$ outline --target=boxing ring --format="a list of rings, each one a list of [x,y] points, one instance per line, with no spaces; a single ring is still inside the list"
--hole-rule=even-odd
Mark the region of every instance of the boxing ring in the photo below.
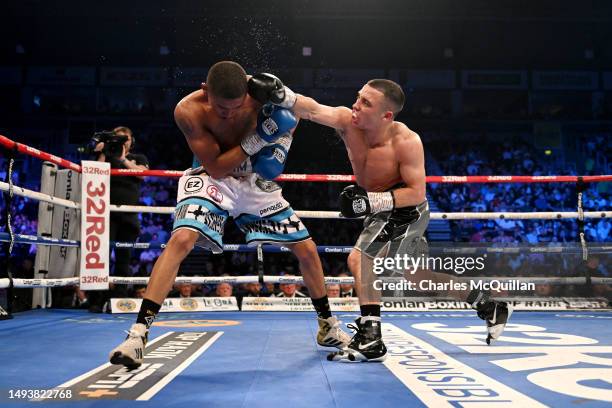
[[[40,402],[84,406],[133,406],[135,399],[145,406],[274,406],[287,403],[302,407],[406,406],[457,407],[563,407],[567,406],[604,407],[612,403],[612,314],[607,310],[597,310],[587,303],[575,310],[543,306],[537,311],[516,311],[503,336],[492,347],[486,346],[484,326],[472,310],[447,310],[383,311],[383,336],[390,352],[384,364],[358,364],[327,362],[327,350],[316,345],[317,324],[312,312],[215,311],[192,313],[161,313],[154,324],[145,355],[153,358],[135,372],[106,364],[108,352],[121,340],[121,331],[128,328],[136,316],[127,314],[93,315],[81,310],[42,309],[16,313],[13,319],[0,321],[0,360],[4,369],[0,371],[0,405],[20,407]],[[433,213],[431,219],[542,219],[546,220],[577,219],[579,223],[578,254],[586,258],[590,252],[610,252],[608,243],[592,249],[584,239],[584,220],[612,217],[610,211],[583,211],[582,190],[579,186],[577,212],[486,213]],[[429,183],[464,183],[565,182],[578,183],[612,181],[612,175],[594,176],[429,176]],[[261,267],[258,275],[233,277],[178,277],[176,281],[193,283],[302,282],[300,277],[267,276]],[[60,287],[79,284],[79,277],[55,279],[19,279],[10,277],[0,279],[0,289]],[[13,245],[29,244],[80,247],[80,241],[15,234],[10,230],[0,236],[10,251]],[[0,182],[1,191],[79,210],[81,204],[12,185],[9,172],[7,182]],[[79,172],[79,165],[0,136],[0,145],[17,153],[24,153]],[[579,276],[571,277],[545,276],[528,280],[544,283],[610,285],[611,277]],[[277,181],[354,182],[352,175],[285,175]],[[227,244],[225,251],[256,251],[261,263],[264,253],[284,251],[276,247]],[[143,212],[173,214],[173,207],[111,206],[111,211]],[[183,172],[153,170],[142,172],[112,170],[113,175],[180,177]],[[340,219],[335,211],[295,211],[301,218]],[[116,284],[145,284],[149,278],[110,276],[109,281]],[[191,356],[182,360],[180,351],[173,358],[159,354],[180,342]],[[111,243],[111,247],[164,248],[146,243]],[[354,310],[334,312],[345,324],[359,316]],[[319,246],[321,253],[347,253],[351,247]],[[352,283],[352,278],[326,277],[326,283]]]

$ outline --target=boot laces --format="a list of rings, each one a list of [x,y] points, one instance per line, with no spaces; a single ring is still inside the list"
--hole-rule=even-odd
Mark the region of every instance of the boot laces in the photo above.
[[[133,338],[139,338],[143,337],[137,331],[133,330],[124,330],[124,331],[127,335],[126,339]]]
[[[347,324],[347,327],[355,333],[354,337],[352,341],[355,342],[353,341],[361,342],[361,340],[365,338],[366,333],[365,329],[360,327],[360,325],[350,324],[351,323]]]

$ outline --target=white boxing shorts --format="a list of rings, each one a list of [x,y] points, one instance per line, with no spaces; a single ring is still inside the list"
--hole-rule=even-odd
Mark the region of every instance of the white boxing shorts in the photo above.
[[[310,238],[309,232],[282,195],[281,187],[275,182],[262,179],[254,173],[238,177],[230,176],[219,179],[215,179],[204,173],[192,175],[184,175],[179,180],[173,232],[180,229],[185,228],[197,231],[201,235],[196,245],[210,250],[214,253],[221,253],[223,249],[222,237],[227,219],[232,216],[240,230],[246,234],[246,242],[250,245],[265,243],[281,245],[299,242]]]

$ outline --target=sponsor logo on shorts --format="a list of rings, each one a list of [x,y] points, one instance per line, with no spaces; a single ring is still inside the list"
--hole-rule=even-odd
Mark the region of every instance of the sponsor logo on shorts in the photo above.
[[[272,205],[260,210],[260,216],[262,216],[273,211],[282,209],[283,207],[283,202],[279,202],[273,205]]]
[[[196,193],[200,191],[203,187],[203,180],[199,177],[189,177],[191,178],[187,179],[184,185],[184,191],[187,193]]]
[[[256,186],[260,188],[261,190],[265,192],[270,193],[274,191],[280,190],[281,188],[277,183],[273,181],[269,181],[257,178],[255,182]]]
[[[209,196],[215,201],[219,203],[223,202],[224,197],[222,193],[220,191],[217,186],[213,185],[209,185],[206,191]]]

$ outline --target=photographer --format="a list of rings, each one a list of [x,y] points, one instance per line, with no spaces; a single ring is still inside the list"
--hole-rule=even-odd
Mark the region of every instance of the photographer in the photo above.
[[[94,153],[97,161],[109,162],[112,168],[122,169],[143,170],[148,170],[148,160],[144,155],[130,153],[135,143],[132,131],[126,127],[121,126],[116,128],[111,132],[104,132],[96,133],[92,141],[95,145]],[[111,176],[110,203],[117,205],[139,205],[140,191],[141,184],[144,177],[134,176]],[[135,242],[139,236],[140,224],[137,213],[111,212],[110,217],[110,241],[125,242]],[[114,248],[115,258],[114,276],[130,276],[129,264],[132,251],[128,248]],[[108,291],[89,291],[90,312],[101,312],[105,303],[111,295]],[[113,297],[126,297],[127,293],[122,285],[115,288],[111,287]]]

